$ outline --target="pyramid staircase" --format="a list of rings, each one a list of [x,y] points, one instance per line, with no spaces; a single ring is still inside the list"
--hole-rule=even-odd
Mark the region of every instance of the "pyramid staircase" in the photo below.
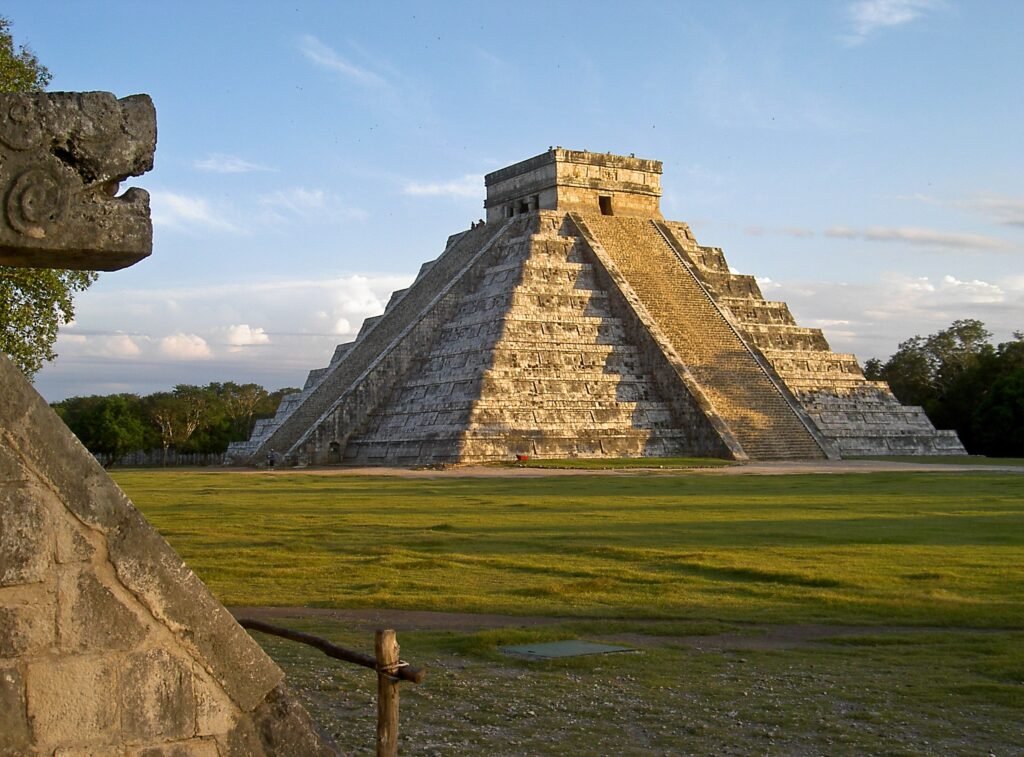
[[[717,413],[723,418],[748,456],[757,459],[809,458],[826,456],[822,445],[786,390],[774,381],[671,245],[654,220],[641,218],[572,214],[574,222],[593,237],[638,296],[640,303],[668,339]]]

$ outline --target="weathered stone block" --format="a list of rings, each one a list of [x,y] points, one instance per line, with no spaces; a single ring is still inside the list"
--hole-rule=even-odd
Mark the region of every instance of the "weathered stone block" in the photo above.
[[[0,592],[0,658],[12,658],[50,648],[54,644],[55,614],[55,604],[52,597],[43,586],[38,586],[27,592],[22,591],[16,601],[7,597],[5,592]]]
[[[196,736],[203,736],[225,734],[231,731],[242,714],[226,695],[217,683],[212,680],[204,671],[193,669],[193,692],[196,702]]]
[[[76,519],[65,513],[64,517],[58,516],[56,527],[56,563],[63,564],[85,562],[91,559],[95,553],[96,549],[86,528]]]
[[[128,657],[121,672],[121,704],[123,737],[127,741],[149,741],[155,738],[180,739],[194,736],[196,721],[196,702],[193,692],[191,670],[180,660],[161,648],[133,654]]]
[[[125,267],[150,254],[152,247],[152,228],[149,216],[149,195],[136,187],[117,197],[118,183],[129,176],[138,176],[152,168],[156,139],[155,109],[148,95],[136,95],[119,100],[107,92],[81,93],[59,92],[26,94],[0,93],[0,179],[5,200],[0,210],[0,264],[109,270]]]
[[[28,712],[34,743],[38,745],[79,744],[102,740],[113,742],[120,715],[116,694],[117,688],[116,659],[108,656],[83,656],[29,664],[27,671],[27,694]]]
[[[44,581],[52,562],[50,515],[44,500],[53,496],[26,481],[6,483],[0,489],[0,587]],[[0,456],[7,454],[0,449]]]
[[[31,736],[27,716],[25,689],[24,681],[18,669],[13,666],[0,666],[0,754],[21,754],[30,744]]]
[[[129,650],[136,646],[146,635],[147,629],[134,610],[125,605],[134,603],[130,597],[120,597],[92,573],[90,566],[77,570],[67,570],[60,578],[58,587],[59,615],[58,629],[61,650],[65,652],[114,649]]]
[[[306,712],[294,699],[282,684],[269,693],[264,701],[253,711],[251,719],[240,722],[238,726],[229,736],[228,753],[235,754],[300,755],[311,757],[328,757],[339,754],[321,734]]]

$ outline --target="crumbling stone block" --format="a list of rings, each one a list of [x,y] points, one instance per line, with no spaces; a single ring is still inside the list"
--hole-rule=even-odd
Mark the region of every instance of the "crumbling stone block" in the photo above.
[[[27,690],[28,713],[35,744],[79,744],[91,741],[99,742],[110,736],[119,722],[120,714],[116,698],[109,695],[117,690],[116,660],[108,656],[81,656],[39,661],[28,665]]]
[[[192,688],[191,671],[182,661],[162,649],[152,649],[129,656],[121,673],[121,703],[123,735],[126,741],[150,741],[157,737],[172,739],[188,738],[194,734],[196,721],[196,703]]]
[[[9,482],[0,487],[0,587],[40,582],[44,580],[52,562],[51,532],[47,508],[41,503],[46,494],[25,482]],[[0,449],[0,458],[7,456],[10,452]]]
[[[55,627],[55,604],[51,595],[45,591],[44,587],[32,587],[30,591],[8,591],[0,592],[0,658],[13,658],[29,653],[48,651],[54,645]]]
[[[147,747],[138,749],[129,749],[126,753],[128,757],[220,757],[221,754],[218,749],[215,741],[207,739],[191,739],[186,741]]]
[[[277,688],[284,675],[133,506],[8,359],[0,358],[0,490],[7,506],[1,511],[23,532],[22,519],[30,516],[47,536],[29,553],[19,539],[0,541],[4,564],[19,567],[15,584],[0,588],[0,654],[14,654],[25,683],[8,684],[0,702],[7,710],[11,742],[21,744],[28,729],[28,747],[11,747],[16,753],[85,754],[223,754],[240,728],[253,737],[243,755],[334,753],[293,698]]]
[[[27,715],[24,681],[18,669],[13,666],[0,666],[0,753],[7,754],[16,753],[30,745],[30,733]]]
[[[118,596],[98,579],[91,569],[69,570],[59,580],[59,624],[60,646],[63,652],[78,652],[87,650],[132,649],[146,636],[146,629],[139,617],[130,608],[124,598]]]
[[[130,176],[138,176],[152,168],[156,141],[156,121],[154,105],[147,95],[135,95],[118,100],[108,92],[58,93],[0,93],[0,197],[0,265],[115,270],[130,265],[151,253],[152,227],[149,215],[149,194],[135,187],[117,197],[118,183]]]

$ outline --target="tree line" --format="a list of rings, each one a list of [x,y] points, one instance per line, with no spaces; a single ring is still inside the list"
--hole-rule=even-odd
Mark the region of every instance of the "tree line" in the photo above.
[[[955,430],[969,453],[997,457],[1024,457],[1024,332],[1015,332],[1013,340],[995,345],[991,343],[992,335],[980,320],[965,319],[955,321],[947,328],[925,337],[919,335],[900,343],[896,352],[884,363],[878,359],[868,360],[864,366],[865,377],[887,381],[896,397],[904,404],[922,406],[932,423],[938,428]]]
[[[131,452],[158,449],[165,464],[172,449],[178,453],[223,454],[230,442],[248,440],[257,419],[273,417],[283,396],[299,390],[286,388],[270,392],[258,384],[214,383],[203,386],[179,384],[172,390],[141,396],[127,393],[101,396],[73,397],[51,405],[91,453],[104,456],[114,462]]]

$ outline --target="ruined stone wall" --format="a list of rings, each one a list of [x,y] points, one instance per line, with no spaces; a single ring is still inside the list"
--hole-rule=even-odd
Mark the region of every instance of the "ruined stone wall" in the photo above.
[[[0,754],[206,755],[331,754],[335,752],[317,734],[307,715],[282,685],[283,674],[142,517],[91,456],[6,358],[0,356],[0,571]]]
[[[601,212],[601,198],[607,198],[606,212],[622,215],[660,218],[661,173],[662,167],[659,161],[607,154],[553,148],[548,152],[486,175],[487,195],[485,203],[488,223],[519,213],[545,210]]]

